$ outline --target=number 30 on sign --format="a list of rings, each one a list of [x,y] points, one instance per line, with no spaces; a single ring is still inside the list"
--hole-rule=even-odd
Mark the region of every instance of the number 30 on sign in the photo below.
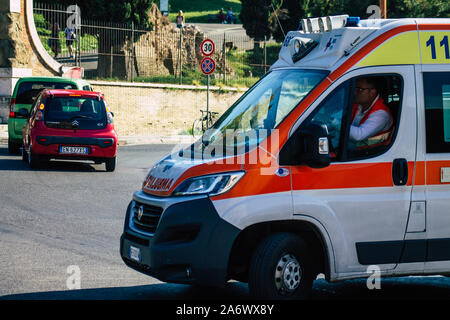
[[[213,54],[215,49],[215,47],[214,42],[210,39],[205,39],[201,44],[201,51],[204,56],[209,56]]]

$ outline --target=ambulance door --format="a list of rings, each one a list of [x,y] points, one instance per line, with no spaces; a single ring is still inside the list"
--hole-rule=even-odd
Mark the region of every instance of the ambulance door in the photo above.
[[[295,218],[312,220],[323,226],[331,239],[335,260],[335,272],[344,278],[346,273],[365,273],[369,265],[378,265],[381,270],[394,269],[400,260],[410,205],[416,149],[416,110],[414,66],[386,66],[363,68],[350,72],[338,79],[300,119],[292,129],[291,134],[306,127],[312,122],[325,123],[328,128],[332,163],[326,168],[314,169],[305,165],[292,166],[292,189]],[[356,80],[360,77],[370,77],[388,80],[389,93],[385,87],[382,94],[394,114],[394,130],[389,142],[370,148],[357,148],[350,143],[349,134]]]
[[[421,72],[418,76],[419,88],[423,97],[420,102],[420,119],[424,122],[422,134],[425,143],[422,151],[425,155],[425,187],[426,209],[426,229],[427,241],[423,244],[427,249],[425,268],[425,272],[430,273],[448,272],[450,268],[450,64],[424,65]]]

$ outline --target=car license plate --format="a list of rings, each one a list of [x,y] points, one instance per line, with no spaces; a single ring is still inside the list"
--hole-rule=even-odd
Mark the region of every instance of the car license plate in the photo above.
[[[130,246],[129,251],[129,255],[130,259],[134,260],[135,261],[140,262],[141,260],[141,258],[140,249],[136,247],[132,246]]]
[[[59,150],[60,154],[88,154],[88,148],[86,147],[80,147],[64,146],[60,146]]]

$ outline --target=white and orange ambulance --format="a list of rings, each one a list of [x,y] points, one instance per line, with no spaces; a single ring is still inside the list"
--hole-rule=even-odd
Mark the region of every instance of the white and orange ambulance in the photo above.
[[[279,54],[279,59],[263,77],[226,111],[199,141],[186,148],[180,148],[160,161],[151,169],[140,191],[135,192],[127,210],[120,250],[122,258],[128,266],[166,282],[223,286],[230,278],[249,283],[249,291],[257,297],[280,298],[306,298],[317,275],[323,273],[329,282],[368,276],[368,266],[376,265],[383,276],[439,274],[450,274],[450,19],[409,19],[361,20],[344,15],[304,20],[301,30],[289,32]],[[387,129],[374,136],[357,139],[351,133],[352,127],[360,125],[355,123],[356,93],[375,92],[377,102],[392,119]],[[379,111],[374,100],[371,107]]]

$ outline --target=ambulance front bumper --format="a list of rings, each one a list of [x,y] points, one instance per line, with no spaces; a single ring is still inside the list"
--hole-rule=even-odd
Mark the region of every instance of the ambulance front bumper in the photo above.
[[[232,246],[240,230],[219,217],[209,196],[171,197],[155,197],[138,190],[133,196],[133,201],[129,204],[126,214],[124,229],[120,243],[120,253],[125,264],[136,270],[165,282],[211,285],[223,285],[227,280],[227,271],[228,261]]]

